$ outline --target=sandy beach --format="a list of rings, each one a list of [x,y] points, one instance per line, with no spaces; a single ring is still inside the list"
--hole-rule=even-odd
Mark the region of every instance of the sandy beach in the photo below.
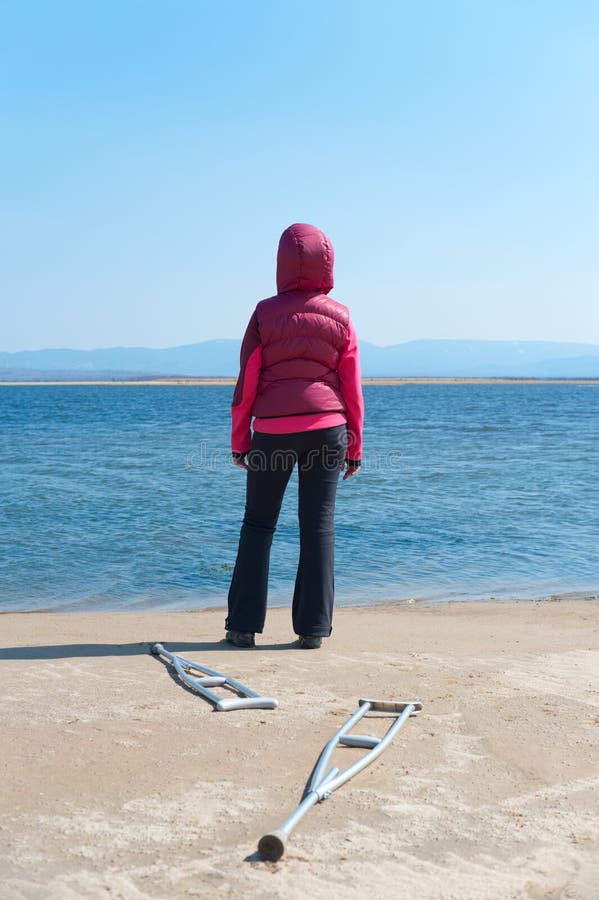
[[[1,747],[0,894],[4,900],[16,898],[377,898],[596,898],[599,894],[599,607],[596,600],[430,604],[337,609],[333,636],[320,651],[301,651],[292,644],[289,609],[271,610],[257,649],[241,651],[222,643],[222,609],[196,613],[10,614],[1,615]],[[298,802],[321,747],[356,707],[361,696],[423,702],[423,712],[407,723],[379,760],[306,815],[289,840],[286,855],[277,863],[263,862],[255,852],[260,835],[278,826]],[[149,643],[159,640],[171,649],[240,680],[260,693],[278,698],[279,709],[218,713],[170,674],[166,666],[148,653]],[[372,716],[358,731],[382,734],[385,717]],[[361,751],[346,748],[334,761],[344,765]]]

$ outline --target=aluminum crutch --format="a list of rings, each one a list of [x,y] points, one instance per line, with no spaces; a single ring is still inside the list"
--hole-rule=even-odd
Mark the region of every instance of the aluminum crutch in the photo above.
[[[259,841],[258,851],[265,860],[276,861],[284,854],[286,840],[293,829],[308,811],[316,803],[326,799],[338,788],[375,760],[388,745],[409,717],[418,713],[422,708],[422,704],[415,701],[379,701],[360,698],[358,709],[323,748],[301,801],[298,807],[276,831],[264,835]],[[396,719],[382,738],[346,734],[368,711],[380,711],[397,713]],[[325,776],[325,770],[334,751],[339,744],[348,747],[370,750],[352,765],[342,771],[334,766]]]
[[[274,709],[278,707],[278,701],[273,698],[263,697],[231,678],[209,668],[185,659],[166,650],[161,643],[153,643],[150,648],[152,655],[165,657],[174,667],[181,680],[211,703],[216,711],[228,711],[240,709]],[[228,698],[222,698],[207,688],[224,685],[230,687],[243,696]],[[195,677],[192,673],[196,673],[200,677]]]

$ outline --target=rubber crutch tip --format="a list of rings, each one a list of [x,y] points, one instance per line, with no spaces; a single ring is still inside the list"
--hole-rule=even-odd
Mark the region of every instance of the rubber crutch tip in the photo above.
[[[275,833],[267,834],[262,837],[259,842],[258,847],[259,854],[266,860],[274,862],[278,861],[283,856],[285,849],[285,845],[279,834]]]

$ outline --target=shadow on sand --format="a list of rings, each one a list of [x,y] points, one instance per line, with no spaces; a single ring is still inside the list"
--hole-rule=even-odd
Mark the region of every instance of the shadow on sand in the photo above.
[[[40,660],[93,657],[130,656],[149,654],[151,646],[156,640],[124,644],[71,644],[40,646],[22,646],[6,648],[0,648],[0,660]],[[228,651],[234,653],[250,653],[258,651],[270,651],[287,650],[297,648],[297,642],[263,644],[256,647],[244,649],[235,647],[225,642],[224,638],[218,641],[192,642],[170,641],[159,641],[170,651],[178,654],[195,653],[201,654],[212,651]]]

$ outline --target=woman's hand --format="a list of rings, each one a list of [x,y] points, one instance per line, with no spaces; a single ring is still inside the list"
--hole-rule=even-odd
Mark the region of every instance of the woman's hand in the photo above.
[[[344,481],[354,476],[359,472],[361,465],[361,460],[353,460],[345,459],[341,466],[341,471],[344,471],[343,479]]]
[[[232,453],[232,457],[234,464],[238,467],[248,471],[248,466],[246,462],[246,453]]]

